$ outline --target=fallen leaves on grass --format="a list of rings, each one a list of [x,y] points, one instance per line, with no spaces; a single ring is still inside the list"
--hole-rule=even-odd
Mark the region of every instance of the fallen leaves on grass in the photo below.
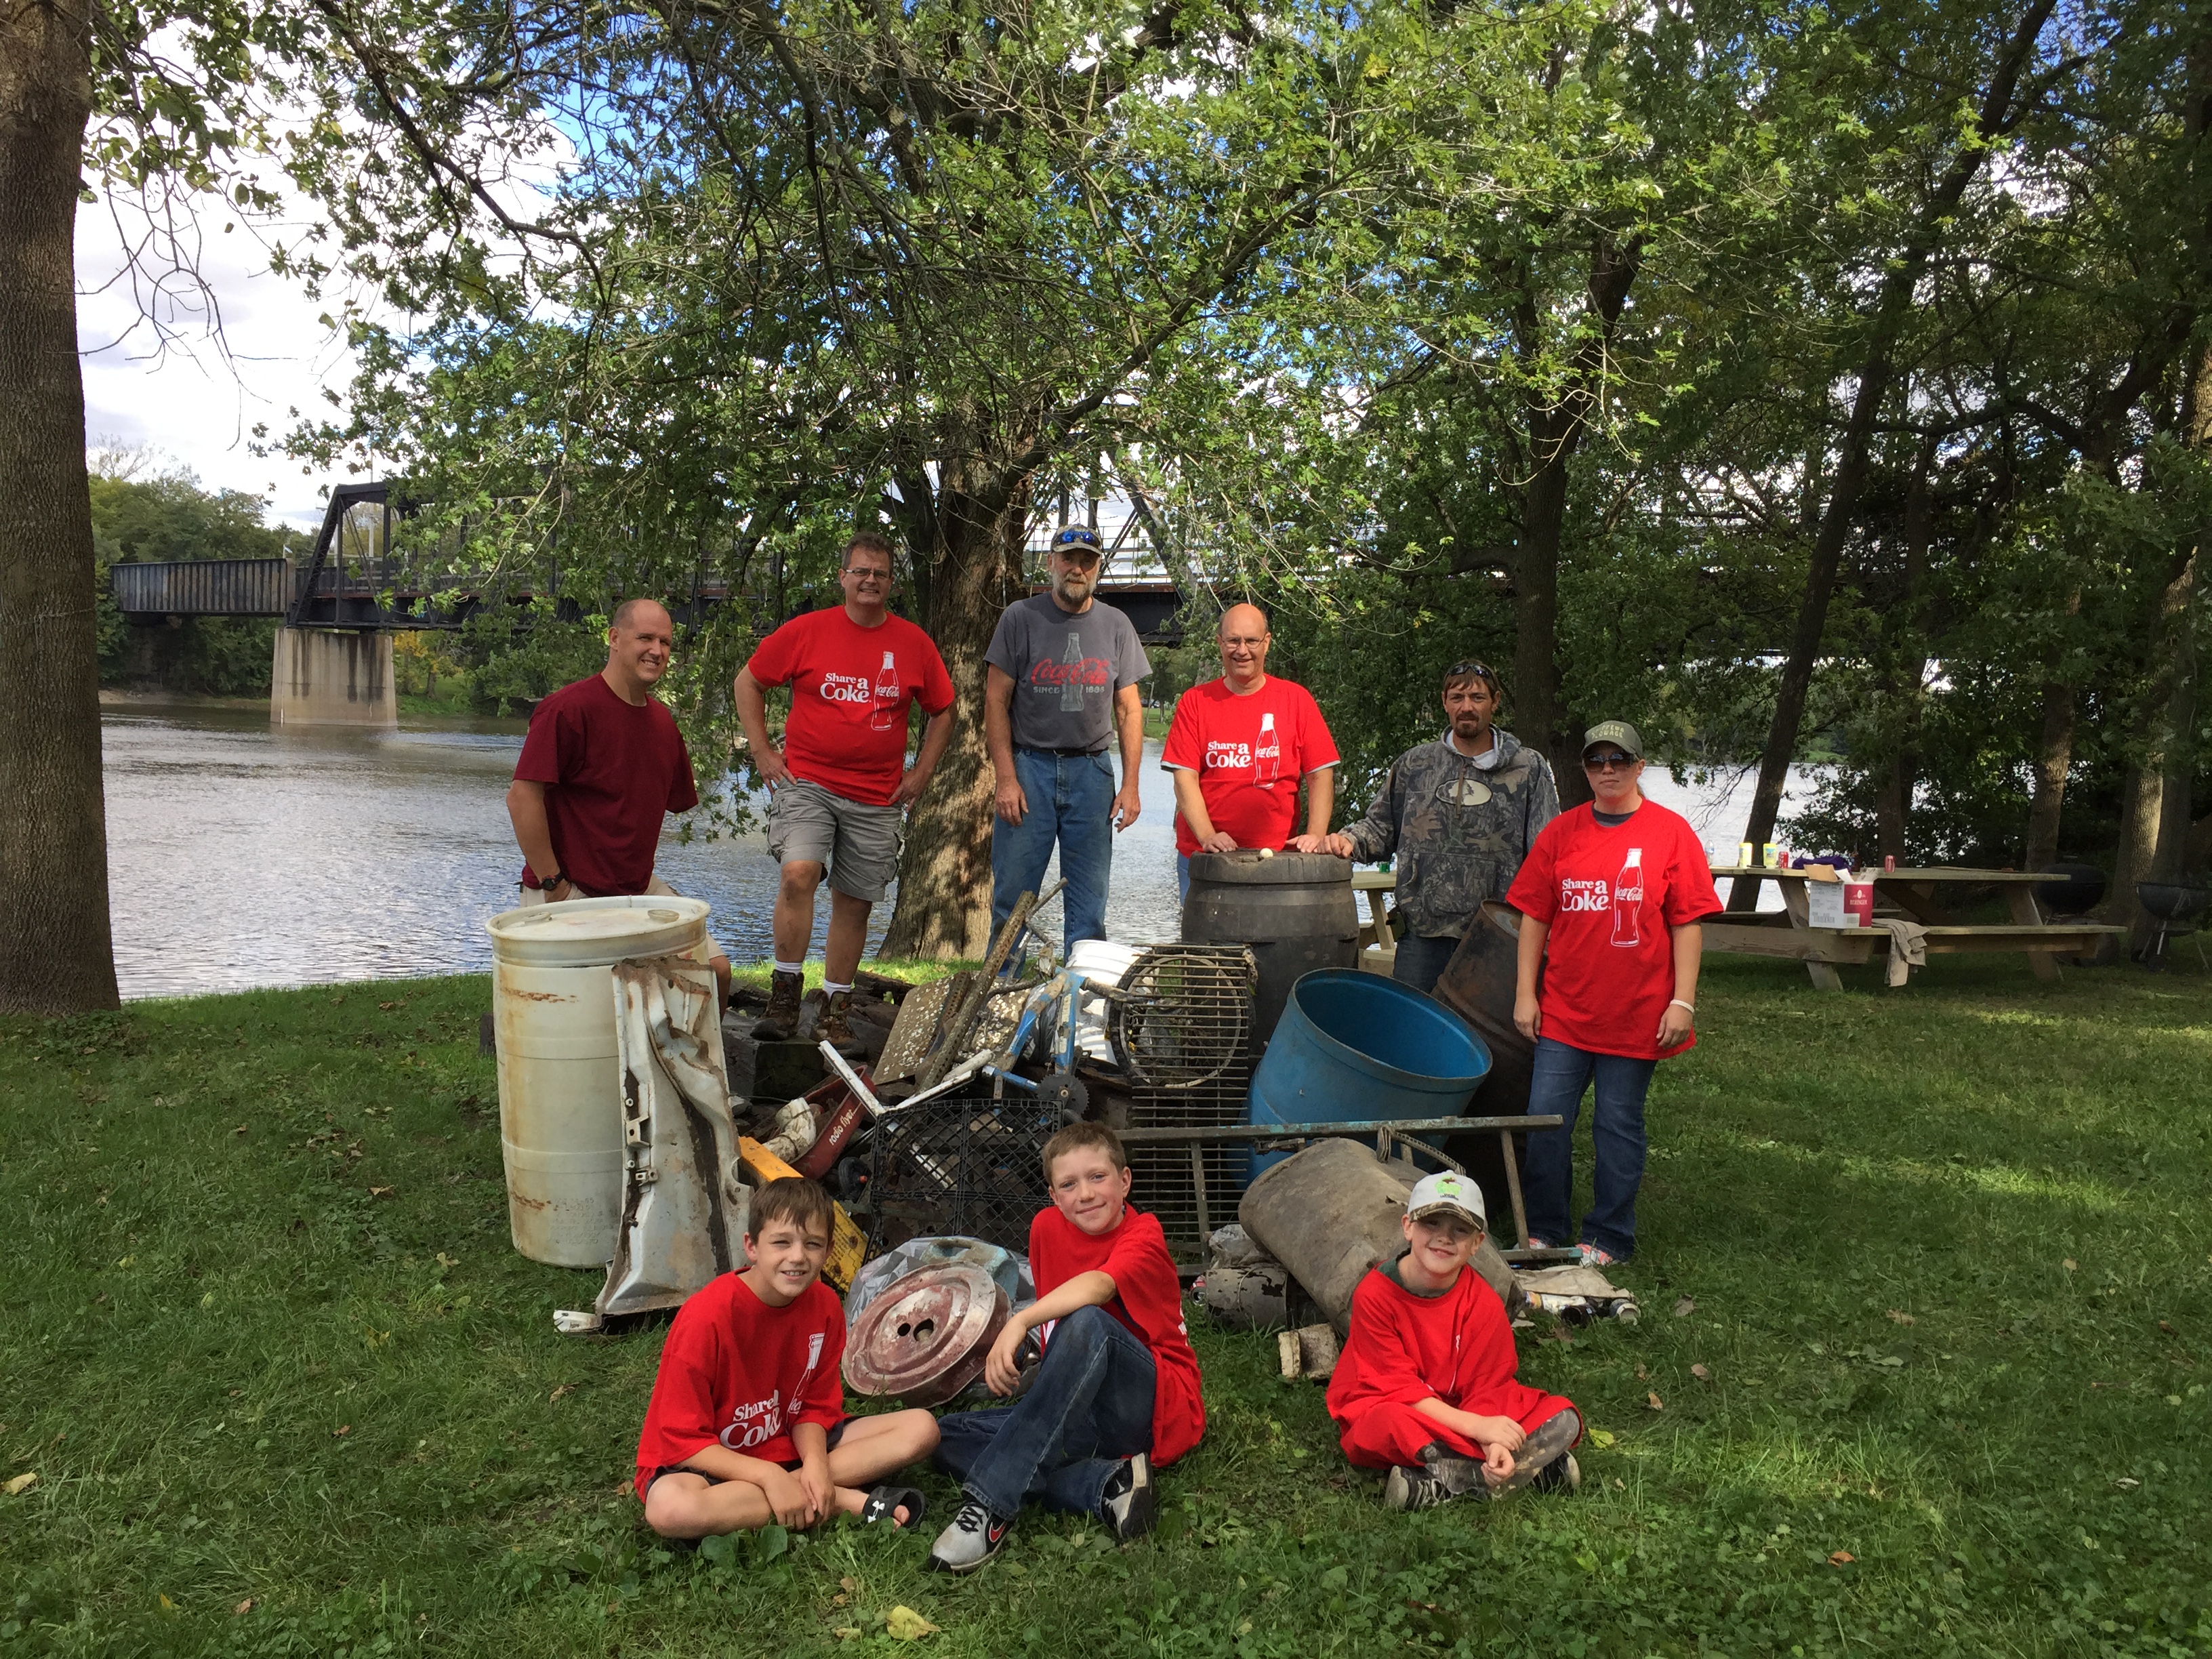
[[[1701,1382],[1710,1382],[1711,1374],[1708,1367],[1700,1363],[1692,1364],[1691,1372],[1692,1376]]]
[[[2169,1321],[2161,1319],[2157,1322],[2158,1328],[2162,1332],[2170,1335],[2179,1335],[2178,1328]]]
[[[1647,1393],[1646,1407],[1650,1411],[1659,1412],[1664,1409],[1663,1403],[1661,1398],[1654,1390]]]
[[[1694,1297],[1685,1296],[1677,1300],[1673,1308],[1674,1317],[1687,1317],[1693,1310],[1696,1305]]]
[[[2118,1477],[2114,1483],[2117,1487],[2124,1491],[2135,1489],[2140,1486],[2140,1480],[2131,1477]]]
[[[2077,1270],[2077,1263],[2074,1258],[2064,1258],[2062,1261],[2062,1266],[2064,1270],[2070,1273]]]
[[[243,1136],[248,1133],[248,1127],[247,1124],[241,1123],[234,1127],[232,1133],[236,1136]]]
[[[1841,1567],[1853,1564],[1856,1559],[1850,1553],[1839,1549],[1831,1553],[1828,1559],[1829,1565]]]
[[[332,1431],[332,1438],[342,1438],[350,1434],[352,1425],[349,1424],[339,1426]]]
[[[1609,1449],[1616,1443],[1616,1437],[1611,1431],[1594,1427],[1589,1433],[1589,1437],[1592,1444],[1601,1449]]]
[[[886,1621],[887,1632],[895,1638],[904,1641],[913,1641],[939,1632],[939,1628],[920,1613],[902,1605],[896,1605],[890,1610]]]
[[[36,1471],[31,1471],[18,1474],[8,1480],[1,1489],[9,1496],[16,1496],[29,1489],[40,1480],[40,1475]]]
[[[833,1628],[830,1633],[838,1639],[848,1641],[860,1638],[864,1632],[857,1626],[841,1626]]]
[[[248,1596],[237,1603],[234,1609],[234,1616],[242,1616],[251,1612],[255,1605],[255,1599]]]
[[[390,1186],[372,1186],[368,1189],[369,1196],[373,1199],[386,1198],[393,1195],[396,1188]]]
[[[548,1396],[548,1404],[556,1402],[575,1390],[576,1385],[569,1383],[564,1383],[556,1386]]]
[[[1887,1310],[1887,1317],[1893,1322],[1900,1326],[1909,1327],[1917,1324],[1917,1318],[1912,1314],[1898,1310],[1893,1309]]]

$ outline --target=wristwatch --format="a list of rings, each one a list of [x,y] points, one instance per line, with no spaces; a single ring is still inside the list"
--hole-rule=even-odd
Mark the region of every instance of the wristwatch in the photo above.
[[[538,882],[539,890],[549,894],[555,889],[567,882],[566,875],[557,870],[551,877],[540,877]]]

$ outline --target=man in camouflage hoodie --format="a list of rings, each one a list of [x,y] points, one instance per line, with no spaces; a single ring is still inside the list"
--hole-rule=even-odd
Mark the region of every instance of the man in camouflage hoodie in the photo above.
[[[1441,695],[1449,725],[1443,737],[1411,748],[1394,763],[1364,817],[1329,838],[1329,851],[1366,862],[1395,856],[1399,938],[1393,969],[1396,981],[1430,992],[1484,901],[1504,896],[1540,830],[1559,811],[1556,785],[1545,758],[1492,724],[1503,698],[1492,670],[1472,660],[1455,663],[1445,674]]]

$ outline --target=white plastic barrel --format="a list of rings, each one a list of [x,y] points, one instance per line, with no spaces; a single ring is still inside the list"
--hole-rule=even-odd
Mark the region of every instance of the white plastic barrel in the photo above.
[[[492,918],[494,1005],[501,1133],[513,1242],[520,1255],[550,1266],[601,1267],[614,1255],[620,1216],[623,1163],[611,963],[631,957],[676,954],[705,961],[713,954],[706,924],[710,906],[700,899],[651,895],[584,899],[510,910]]]

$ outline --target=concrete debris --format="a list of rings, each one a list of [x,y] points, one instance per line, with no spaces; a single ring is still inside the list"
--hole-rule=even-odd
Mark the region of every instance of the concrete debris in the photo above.
[[[1340,1352],[1337,1331],[1328,1324],[1320,1323],[1278,1334],[1279,1361],[1284,1380],[1325,1381],[1332,1375]]]

